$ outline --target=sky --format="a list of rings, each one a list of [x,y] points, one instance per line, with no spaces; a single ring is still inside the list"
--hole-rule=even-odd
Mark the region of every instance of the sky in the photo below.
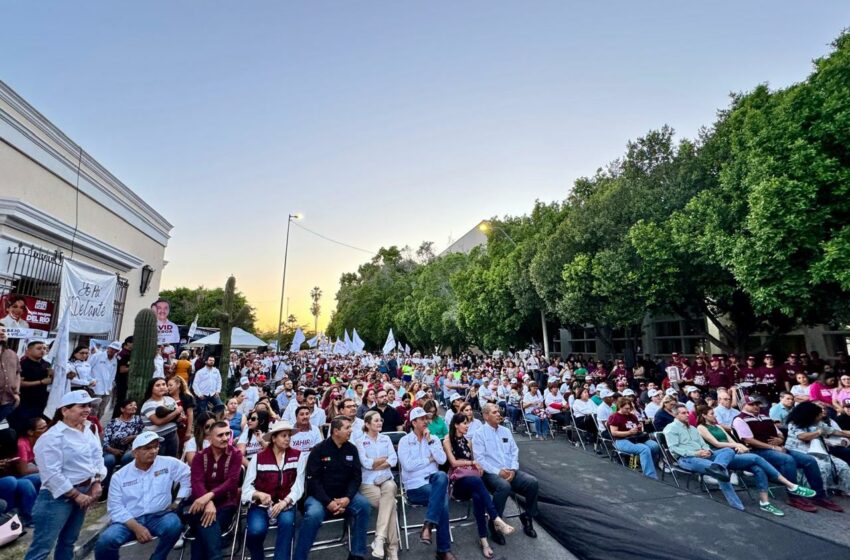
[[[231,273],[258,313],[258,327],[274,328],[278,318],[287,215],[303,212],[302,226],[366,252],[336,245],[294,226],[290,233],[284,306],[303,324],[312,326],[309,292],[316,285],[323,291],[320,327],[329,319],[341,273],[354,270],[382,245],[417,246],[426,239],[439,251],[487,217],[525,214],[536,201],[564,200],[574,181],[623,154],[627,141],[669,123],[680,137],[692,137],[728,104],[728,93],[749,90],[761,82],[780,89],[808,76],[812,60],[829,52],[829,44],[850,22],[850,4],[844,1],[584,2],[571,1],[359,2],[195,1],[91,2],[5,1],[0,9],[0,78],[174,224],[161,286],[221,287]]]

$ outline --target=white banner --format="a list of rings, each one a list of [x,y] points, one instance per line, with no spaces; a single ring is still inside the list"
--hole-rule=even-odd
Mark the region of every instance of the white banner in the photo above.
[[[7,327],[5,330],[8,339],[19,338],[45,338],[48,336],[48,332],[44,330],[25,328],[11,328]]]
[[[103,271],[94,267],[65,258],[62,269],[58,324],[60,324],[65,313],[69,314],[68,332],[87,334],[108,333],[112,331],[115,293],[117,285],[117,274]]]

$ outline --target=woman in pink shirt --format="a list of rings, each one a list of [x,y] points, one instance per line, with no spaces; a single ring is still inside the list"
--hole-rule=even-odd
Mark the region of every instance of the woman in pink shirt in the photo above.
[[[810,385],[809,392],[811,402],[821,402],[826,405],[826,409],[831,418],[833,418],[837,415],[837,411],[833,406],[833,396],[834,388],[828,386],[829,381],[822,378]]]
[[[844,374],[839,379],[837,388],[833,392],[832,407],[840,413],[843,409],[843,404],[845,400],[850,399],[850,375]]]

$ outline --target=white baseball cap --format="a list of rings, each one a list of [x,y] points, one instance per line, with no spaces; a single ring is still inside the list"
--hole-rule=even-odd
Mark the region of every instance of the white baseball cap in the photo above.
[[[632,389],[628,388],[622,392],[622,396],[635,396],[635,392]]]
[[[135,450],[151,443],[154,441],[162,442],[164,439],[156,434],[156,432],[150,431],[144,431],[134,438],[131,448],[131,450]]]
[[[122,348],[121,342],[117,341],[112,341],[108,346],[109,349],[118,350],[119,352]]]
[[[672,388],[668,388],[665,392],[665,395],[668,396],[677,396],[677,392],[676,390]]]
[[[100,398],[93,398],[84,390],[77,390],[75,391],[71,391],[62,396],[60,403],[60,407],[66,407],[81,404],[91,404],[92,406],[96,406],[100,404],[101,400]]]
[[[650,398],[654,397],[660,394],[661,393],[659,390],[655,389],[650,389],[647,393]]]
[[[613,397],[615,393],[609,389],[606,388],[602,388],[599,393],[600,398],[605,399],[603,398]]]
[[[417,419],[423,417],[425,417],[429,414],[421,407],[416,407],[411,410],[409,415],[409,419],[411,422]]]
[[[240,385],[250,384],[248,377],[242,377],[240,380]]]
[[[460,394],[456,393],[451,394],[448,401],[453,402],[457,400],[462,400],[463,398]]]

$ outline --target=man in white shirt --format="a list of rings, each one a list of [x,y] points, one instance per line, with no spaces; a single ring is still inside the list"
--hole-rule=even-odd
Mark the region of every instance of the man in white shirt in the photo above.
[[[607,430],[607,419],[614,413],[611,406],[613,403],[615,393],[606,387],[600,390],[599,395],[602,401],[596,409],[597,423],[599,431],[601,434]]]
[[[108,495],[107,509],[112,523],[98,538],[95,548],[95,560],[118,560],[120,546],[134,539],[141,544],[149,542],[156,536],[159,540],[156,549],[150,558],[154,560],[164,560],[180,537],[183,524],[175,510],[181,501],[191,495],[190,469],[186,464],[174,458],[157,456],[161,439],[155,432],[143,432],[133,441],[132,450],[135,460],[114,474]],[[172,488],[175,483],[180,485],[176,497],[172,502]]]
[[[340,403],[340,414],[348,418],[352,423],[352,432],[349,440],[356,445],[366,435],[363,429],[364,425],[364,420],[356,416],[357,406],[356,402],[353,398],[345,397]]]
[[[97,416],[102,419],[111,418],[111,411],[106,410],[109,396],[112,392],[117,370],[117,355],[121,348],[121,342],[115,341],[108,345],[105,351],[99,352],[90,357],[89,361],[95,383],[93,390],[96,397],[102,399],[97,410]]]
[[[212,410],[215,411],[222,407],[222,402],[220,397],[221,389],[221,375],[219,369],[215,367],[215,358],[211,356],[207,358],[205,366],[196,372],[194,378],[192,385],[192,389],[197,398],[197,413],[207,411],[208,402],[212,404]]]
[[[294,398],[290,399],[282,415],[281,414],[282,419],[289,421],[294,424],[296,423],[296,409],[302,406],[306,406],[306,403],[304,395],[305,388],[300,386],[294,394]]]
[[[473,450],[475,459],[484,469],[483,481],[493,495],[493,502],[499,515],[503,518],[506,502],[512,491],[525,497],[525,512],[520,515],[520,521],[526,535],[532,538],[538,537],[531,521],[537,514],[537,503],[539,483],[535,477],[519,470],[518,456],[519,452],[511,431],[502,425],[502,416],[497,406],[489,403],[483,408],[484,424],[473,436]],[[497,537],[498,533],[491,523],[490,528],[491,538],[500,545],[505,541]]]
[[[307,389],[304,393],[305,404],[311,409],[310,423],[320,429],[326,422],[326,412],[319,406],[317,406],[318,395],[313,389]]]
[[[437,559],[454,560],[454,556],[451,552],[451,542],[449,526],[448,476],[437,467],[446,462],[447,457],[439,439],[432,436],[427,428],[428,414],[419,406],[410,411],[409,419],[413,430],[400,440],[398,446],[398,456],[401,469],[401,479],[406,491],[407,500],[414,505],[428,506],[420,537],[420,543],[431,545],[431,529],[436,526],[437,532]]]
[[[302,454],[308,454],[314,446],[323,440],[322,432],[315,426],[311,424],[310,417],[310,409],[306,406],[301,406],[296,409],[295,415],[297,420],[295,424],[295,429],[292,433],[291,437],[290,446],[295,449],[299,450]]]
[[[260,398],[259,391],[256,386],[250,384],[249,378],[243,376],[240,380],[240,385],[244,396],[244,400],[243,402],[246,410],[252,410]]]
[[[159,345],[157,349],[156,353],[154,357],[154,369],[153,378],[165,378],[164,370],[165,360],[162,354],[164,349],[164,345]]]

